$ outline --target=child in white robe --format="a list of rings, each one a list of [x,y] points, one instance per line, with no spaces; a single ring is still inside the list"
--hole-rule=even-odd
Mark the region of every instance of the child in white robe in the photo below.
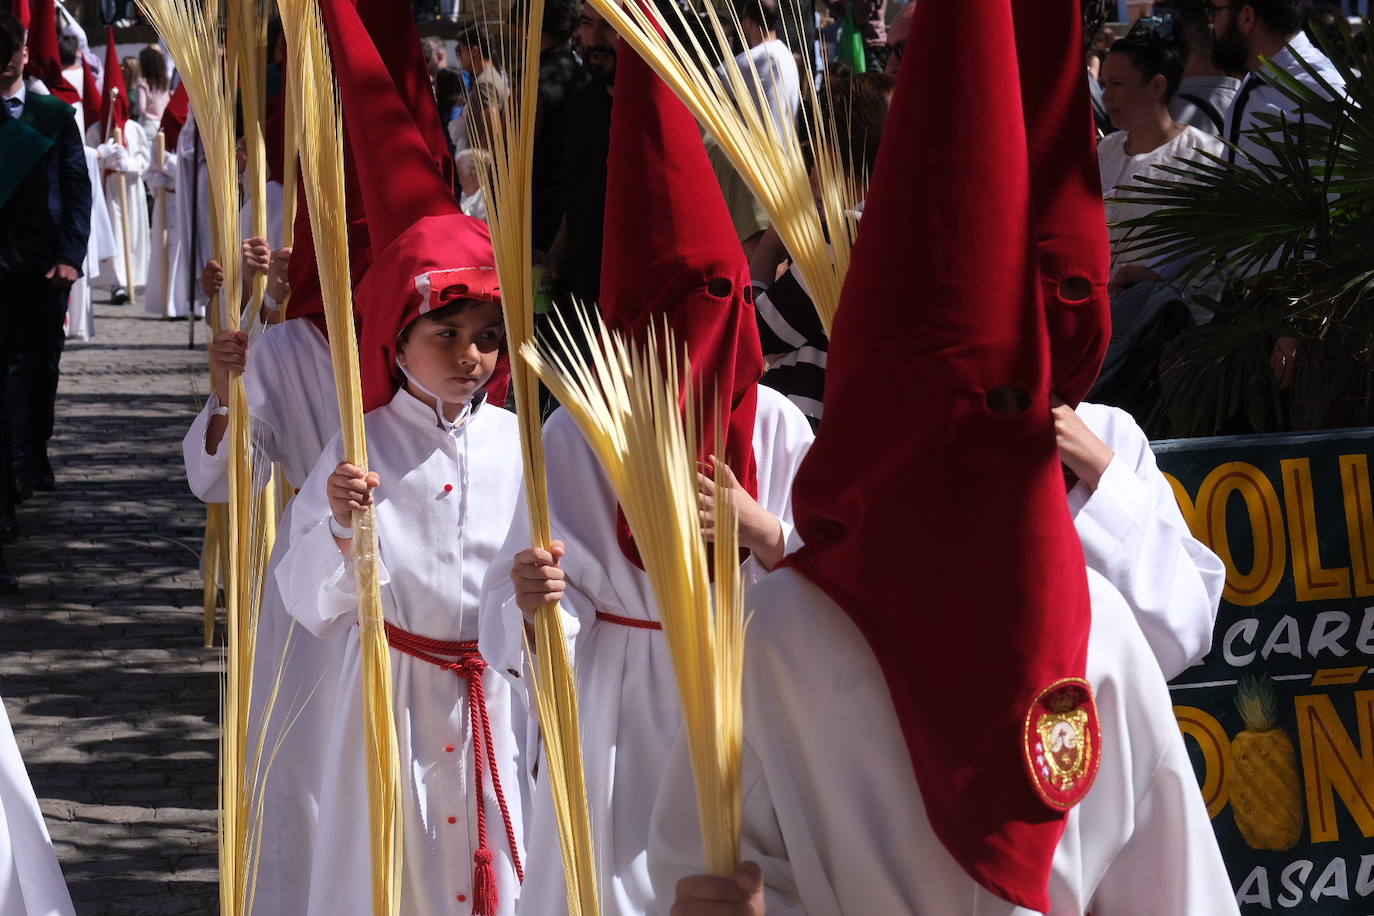
[[[68,339],[89,340],[94,336],[94,311],[91,292],[91,280],[101,272],[104,261],[118,255],[102,186],[97,152],[87,145],[84,150],[91,183],[92,199],[90,234],[80,276],[70,289],[66,335]]]
[[[503,331],[498,303],[462,301],[421,317],[408,328],[398,347],[398,360],[409,380],[388,405],[366,414],[371,480],[342,459],[341,441],[332,441],[297,498],[296,513],[314,524],[296,537],[276,574],[290,613],[316,635],[346,634],[345,656],[332,728],[323,753],[325,768],[307,914],[354,913],[371,896],[358,637],[356,631],[357,600],[346,540],[337,536],[375,485],[385,615],[393,648],[393,688],[405,794],[403,913],[441,913],[477,896],[471,862],[495,862],[500,914],[514,913],[519,887],[523,789],[516,780],[521,772],[511,685],[476,653],[480,586],[517,512],[522,468],[515,417],[500,406],[472,398],[492,374]],[[485,837],[473,810],[483,805]]]
[[[0,916],[73,916],[74,908],[4,706],[0,702]]]
[[[973,914],[980,916],[1034,916],[1034,911],[1005,902],[969,878],[924,821],[924,806],[883,673],[868,644],[848,615],[807,579],[788,568],[767,577],[747,595],[751,616],[745,658],[745,729],[742,858],[762,868],[762,879],[746,870],[737,882],[701,877],[700,829],[685,739],[674,748],[658,796],[648,863],[661,901],[674,900],[694,916],[751,912],[742,906],[753,895],[757,914],[766,913],[835,916],[848,913]],[[1158,665],[1124,601],[1106,580],[1089,570],[1093,617],[1087,669],[1101,722],[1102,766],[1088,796],[1071,811],[1050,879],[1051,916],[1121,916],[1128,913],[1236,915],[1235,900]]]
[[[170,242],[168,283],[170,302],[166,313],[167,317],[183,317],[193,314],[203,316],[206,298],[198,282],[201,267],[214,255],[207,167],[203,149],[199,141],[194,111],[189,111],[184,125],[178,137],[175,152],[175,174],[170,185],[176,188],[174,204],[175,213],[171,221],[175,231],[169,235]]]
[[[1068,493],[1068,503],[1089,569],[1101,574],[1124,598],[1168,681],[1202,660],[1211,647],[1215,621],[1225,580],[1225,568],[1218,556],[1190,533],[1170,484],[1158,468],[1147,437],[1129,414],[1116,408],[1084,402],[1073,408],[1063,404],[1053,410],[1061,460],[1077,478]]]
[[[166,150],[161,167],[153,160],[143,175],[145,184],[153,194],[154,202],[150,235],[150,256],[146,289],[144,295],[144,309],[147,313],[168,318],[176,317],[175,258],[178,242],[176,182],[178,171],[178,159],[175,150]]]
[[[303,912],[308,888],[298,877],[310,867],[323,766],[318,750],[328,738],[344,647],[344,637],[313,638],[289,618],[272,574],[292,541],[296,517],[289,504],[278,524],[276,540],[267,564],[258,624],[249,719],[250,747],[276,749],[270,769],[249,775],[262,799],[262,849],[254,879],[253,912],[266,914]],[[228,450],[223,443],[227,425],[221,410],[226,400],[229,374],[242,371],[251,421],[258,483],[274,463],[281,467],[286,485],[293,489],[303,484],[328,443],[338,435],[339,415],[327,340],[312,316],[302,316],[267,325],[249,346],[249,332],[223,332],[208,346],[216,388],[183,439],[183,453],[190,489],[205,503],[228,501]],[[289,291],[283,267],[291,249],[280,249],[272,255],[268,288],[269,301],[285,300]],[[265,703],[274,690],[278,694],[269,719]],[[298,310],[315,311],[303,302],[295,303]]]
[[[1036,129],[1067,135],[1086,108],[1079,76],[1036,32],[1065,25],[1019,17],[1019,0],[918,5],[910,34],[921,46],[902,69],[832,343],[825,423],[794,491],[796,514],[806,545],[746,597],[753,613],[745,657],[744,853],[763,868],[742,868],[734,880],[700,875],[700,837],[679,752],[660,792],[650,857],[656,885],[681,914],[809,913],[1015,914],[1236,913],[1230,886],[1172,711],[1160,667],[1120,593],[1091,567],[1084,578],[1058,468],[1065,464],[1101,504],[1082,520],[1113,523],[1110,500],[1140,483],[1112,450],[1052,409],[1054,394],[1076,402],[1088,388],[1106,347],[1106,240],[1090,207],[1076,205],[1077,182],[1045,180],[1018,88],[1057,105]],[[937,50],[977,45],[992,68],[942,94],[922,91],[939,69]],[[920,393],[927,410],[909,419],[906,438],[884,439],[875,421],[900,407],[908,389]],[[1141,554],[1139,538],[1124,528],[1091,545],[1080,527],[1078,540],[1110,562]],[[890,270],[898,258],[928,285],[922,298],[902,301],[903,276]],[[1090,138],[1082,131],[1062,176],[1091,170]],[[991,225],[1002,231],[1001,246],[979,245]],[[975,107],[989,115],[977,121],[950,116]],[[905,373],[902,389],[886,384],[893,366]],[[928,142],[931,124],[949,128],[939,144]],[[1141,608],[1168,621],[1167,612],[1146,601]],[[1018,70],[1041,77],[1018,86]]]
[[[731,498],[740,509],[744,580],[753,581],[780,559],[791,525],[790,493],[794,474],[813,438],[804,415],[782,395],[757,384],[764,368],[756,323],[747,296],[749,271],[714,181],[695,120],[637,55],[623,55],[618,69],[600,306],[609,326],[632,336],[665,320],[691,359],[692,380],[708,409],[719,409],[725,440],[700,459],[720,457],[740,479],[724,495],[701,477],[703,531],[708,531],[716,499]],[[532,549],[523,517],[513,529],[502,554],[509,560],[488,579],[482,650],[501,668],[519,669],[523,615],[539,605],[550,586],[563,592],[562,605],[573,640],[587,788],[604,916],[658,912],[645,860],[653,802],[669,748],[682,719],[675,677],[649,576],[628,557],[615,495],[592,451],[568,414],[560,409],[544,427],[552,534],[562,555]],[[522,914],[553,916],[566,911],[566,891],[548,784],[538,784],[530,832],[529,876],[522,899]]]
[[[150,242],[149,217],[145,188],[142,177],[151,160],[151,143],[140,125],[132,119],[123,124],[123,145],[111,139],[101,142],[102,125],[92,125],[87,132],[86,143],[96,148],[104,178],[105,196],[118,253],[102,266],[102,272],[92,283],[97,287],[132,292],[134,288],[146,286]],[[126,200],[128,208],[127,215],[129,258],[132,277],[126,275],[124,251],[126,244],[123,207]]]

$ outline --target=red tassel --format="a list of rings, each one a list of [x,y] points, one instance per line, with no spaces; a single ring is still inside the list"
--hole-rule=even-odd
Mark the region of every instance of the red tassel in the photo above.
[[[474,871],[472,916],[496,916],[499,904],[499,897],[495,872],[492,862],[492,853],[487,849],[479,849],[474,856],[476,867]]]

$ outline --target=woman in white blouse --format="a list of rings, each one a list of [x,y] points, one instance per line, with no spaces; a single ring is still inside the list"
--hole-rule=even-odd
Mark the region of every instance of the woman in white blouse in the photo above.
[[[1139,185],[1141,178],[1177,179],[1160,166],[1177,165],[1177,160],[1205,158],[1200,151],[1219,154],[1222,148],[1221,140],[1175,121],[1167,108],[1181,80],[1187,51],[1172,39],[1170,20],[1146,20],[1112,45],[1102,64],[1103,97],[1112,123],[1119,130],[1102,140],[1097,151],[1110,235],[1113,275],[1123,263],[1147,260],[1147,253],[1131,249],[1128,230],[1118,224],[1149,214],[1157,207],[1132,200],[1132,193],[1118,190],[1124,186]]]

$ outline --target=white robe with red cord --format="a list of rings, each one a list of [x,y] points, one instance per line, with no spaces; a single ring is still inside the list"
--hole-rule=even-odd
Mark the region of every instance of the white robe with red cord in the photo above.
[[[763,866],[769,915],[904,914],[916,916],[1033,916],[1032,912],[1000,899],[970,879],[931,831],[887,684],[871,648],[846,613],[801,575],[787,568],[768,577],[746,595],[752,611],[745,658],[742,856]],[[1087,664],[1101,723],[1101,768],[1086,798],[1072,810],[1052,867],[1050,916],[1134,916],[1146,914],[1237,915],[1236,902],[1158,664],[1124,600],[1107,581],[1088,570],[1093,619]],[[658,794],[649,862],[664,914],[680,878],[703,871],[698,816],[686,742],[679,735]],[[997,676],[978,669],[977,646],[949,648],[969,655],[968,677]],[[960,703],[957,683],[931,703]]]
[[[376,508],[385,620],[413,634],[444,641],[477,640],[481,584],[496,557],[517,510],[522,469],[515,415],[493,404],[479,407],[454,435],[438,427],[434,411],[403,390],[389,404],[366,415],[369,467],[380,475]],[[275,573],[289,612],[311,632],[321,636],[344,635],[345,653],[330,732],[317,751],[324,763],[317,837],[309,878],[308,916],[367,916],[371,911],[371,875],[360,656],[354,571],[331,536],[325,482],[343,456],[337,438],[327,448],[297,498],[294,514],[313,523],[295,538]],[[405,815],[402,914],[467,914],[472,911],[474,856],[478,849],[473,745],[467,682],[449,671],[392,649],[394,701]],[[526,710],[507,677],[489,667],[481,675],[501,785],[517,850],[524,851]],[[506,825],[486,759],[482,793],[489,850],[493,856],[501,916],[514,915],[520,891]]]
[[[105,198],[114,235],[117,251],[113,257],[102,263],[100,272],[92,281],[93,286],[110,289],[123,287],[133,294],[134,288],[146,286],[150,251],[150,224],[145,185],[142,176],[150,164],[152,153],[151,141],[137,121],[129,120],[123,125],[128,171],[106,171],[104,177]],[[99,147],[101,140],[101,126],[93,124],[87,131],[86,140],[89,145]],[[124,253],[127,243],[132,277],[127,277]],[[123,206],[127,200],[128,236],[126,240]]]
[[[563,565],[569,585],[563,605],[574,654],[582,726],[584,761],[604,916],[629,916],[660,911],[649,882],[646,854],[653,803],[671,744],[681,724],[681,709],[670,656],[663,632],[596,619],[597,611],[639,620],[658,621],[659,614],[647,574],[624,558],[616,536],[616,497],[593,452],[565,410],[552,414],[544,429],[553,537],[567,544]],[[785,535],[792,531],[790,492],[795,473],[814,437],[809,424],[799,410],[776,391],[759,386],[753,446],[758,472],[758,502],[783,523]],[[522,649],[522,616],[514,601],[509,572],[514,554],[531,545],[523,511],[489,576],[484,604],[483,652],[503,669],[519,668]],[[530,828],[528,867],[521,916],[551,916],[566,913],[566,894],[550,793],[545,780],[537,786]],[[764,569],[751,557],[744,568],[746,582],[763,575]]]
[[[252,911],[260,916],[285,916],[304,913],[307,889],[300,876],[307,873],[312,858],[323,761],[320,751],[329,734],[345,642],[344,637],[314,638],[287,615],[273,574],[299,525],[290,505],[278,524],[277,539],[266,568],[258,628],[250,710],[250,747],[278,749],[269,769],[257,775],[262,800],[261,846]],[[269,326],[251,343],[244,380],[256,449],[255,466],[260,484],[274,461],[279,465],[289,488],[303,484],[328,443],[338,434],[340,425],[328,343],[318,329],[305,318]],[[212,398],[197,416],[183,442],[183,455],[191,490],[204,502],[228,501],[228,436],[212,456],[205,446],[210,411],[219,404]],[[279,692],[269,719],[264,703],[274,688]]]

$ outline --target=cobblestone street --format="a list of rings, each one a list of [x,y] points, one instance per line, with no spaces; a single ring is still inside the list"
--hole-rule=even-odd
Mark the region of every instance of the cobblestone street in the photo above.
[[[98,308],[93,342],[69,343],[63,361],[52,456],[58,491],[38,494],[19,508],[20,538],[5,548],[11,569],[21,576],[21,594],[0,599],[0,688],[80,916],[216,912],[215,833],[219,651],[202,649],[199,560],[204,510],[186,488],[179,443],[205,387],[203,347],[187,350],[187,324],[147,316],[140,305]]]

